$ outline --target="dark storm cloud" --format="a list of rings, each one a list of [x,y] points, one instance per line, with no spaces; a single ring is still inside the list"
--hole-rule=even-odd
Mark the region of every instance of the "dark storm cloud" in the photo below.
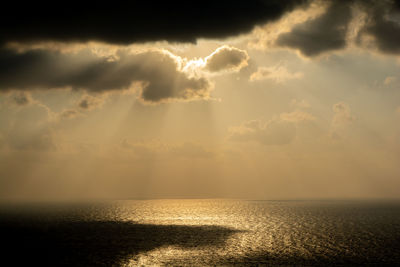
[[[366,24],[362,26],[358,34],[358,43],[360,44],[361,37],[365,35],[373,36],[377,47],[382,53],[400,53],[400,1],[382,0],[337,0],[333,1],[321,1],[321,3],[327,3],[328,7],[325,13],[315,18],[294,26],[290,32],[281,34],[275,42],[279,46],[291,48],[299,50],[304,55],[310,57],[319,55],[325,52],[342,49],[346,47],[348,41],[347,36],[351,20],[353,19],[352,8],[356,8],[366,13]]]
[[[277,45],[297,49],[303,54],[307,56],[315,56],[327,51],[340,49],[345,47],[346,43],[346,36],[347,30],[351,17],[350,0],[348,3],[341,1],[332,1],[324,14],[314,19],[305,22],[294,27],[290,32],[280,35],[276,41]]]
[[[103,92],[111,90],[119,90],[131,88],[133,82],[140,82],[142,88],[140,97],[145,101],[154,103],[171,100],[187,100],[201,98],[208,98],[211,85],[205,77],[190,77],[179,69],[179,64],[172,54],[155,50],[135,54],[119,51],[116,58],[109,58],[101,57],[87,50],[76,53],[65,53],[49,50],[31,50],[21,53],[3,48],[0,52],[0,91],[5,91],[10,89],[23,90],[61,88],[68,87],[95,92]],[[86,107],[85,103],[81,103],[81,108]]]
[[[365,34],[373,36],[377,45],[378,49],[384,53],[393,54],[400,53],[400,1],[395,1],[393,6],[389,5],[386,0],[382,2],[376,2],[373,6],[372,4],[364,5],[364,9],[369,15],[369,20],[367,23],[366,27],[362,29],[359,35],[359,38]]]
[[[128,44],[136,42],[140,42],[164,40],[176,42],[194,42],[199,38],[222,38],[248,32],[256,25],[280,18],[284,13],[289,11],[301,4],[308,2],[307,0],[288,0],[284,1],[274,0],[238,1],[216,1],[207,0],[203,1],[132,1],[105,3],[95,2],[91,5],[73,1],[59,2],[55,5],[37,2],[24,3],[16,2],[3,10],[0,20],[0,44],[11,41],[23,42],[36,41],[100,41],[118,44]]]

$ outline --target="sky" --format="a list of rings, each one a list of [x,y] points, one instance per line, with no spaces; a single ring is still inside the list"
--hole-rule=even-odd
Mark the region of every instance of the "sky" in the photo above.
[[[305,199],[314,198],[399,198],[400,190],[400,1],[348,0],[293,0],[287,1],[257,0],[239,2],[225,1],[180,2],[166,1],[162,4],[135,2],[131,4],[81,7],[72,2],[63,2],[63,8],[53,7],[49,13],[44,3],[33,3],[27,6],[14,5],[0,20],[0,200],[21,199],[185,198]]]

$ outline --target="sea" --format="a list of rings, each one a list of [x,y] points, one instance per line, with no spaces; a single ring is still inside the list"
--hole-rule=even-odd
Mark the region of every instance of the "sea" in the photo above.
[[[161,200],[130,200],[87,203],[2,203],[0,209],[1,261],[6,264],[1,266],[396,266],[400,266],[400,201],[338,200],[306,200],[272,201],[213,199],[163,199]]]

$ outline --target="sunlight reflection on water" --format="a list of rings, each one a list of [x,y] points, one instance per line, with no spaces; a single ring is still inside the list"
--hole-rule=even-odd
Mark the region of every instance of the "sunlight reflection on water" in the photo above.
[[[400,205],[394,204],[380,204],[356,202],[343,202],[280,201],[273,202],[259,201],[217,200],[155,200],[151,201],[141,201],[125,202],[121,204],[119,218],[123,220],[131,220],[141,223],[169,225],[213,225],[234,229],[240,231],[229,236],[221,246],[214,245],[191,248],[167,246],[133,256],[130,261],[132,265],[139,264],[197,264],[201,265],[234,263],[277,263],[282,264],[299,263],[310,264],[322,262],[356,263],[368,260],[384,263],[388,261],[399,260]],[[389,244],[393,249],[386,249]]]
[[[140,265],[229,265],[234,264],[247,265],[256,264],[279,265],[387,265],[400,263],[400,204],[385,202],[303,201],[251,201],[229,200],[147,200],[145,201],[121,201],[104,204],[88,205],[76,205],[65,210],[54,206],[46,210],[42,206],[37,209],[29,208],[30,212],[41,219],[29,221],[19,220],[3,223],[2,230],[11,243],[15,241],[15,248],[21,249],[18,240],[30,235],[26,247],[38,246],[33,258],[38,252],[51,250],[53,265],[135,266]]]

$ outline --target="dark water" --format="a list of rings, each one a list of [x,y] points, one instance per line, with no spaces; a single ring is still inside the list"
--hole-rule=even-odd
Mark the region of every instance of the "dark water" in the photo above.
[[[318,266],[332,265],[337,266],[400,265],[400,203],[391,202],[321,201],[248,201],[226,200],[153,200],[151,201],[125,201],[97,204],[64,205],[58,204],[3,205],[0,214],[0,227],[1,241],[3,246],[1,256],[3,262],[10,261],[12,266],[102,266],[173,265],[202,266],[215,265]]]

